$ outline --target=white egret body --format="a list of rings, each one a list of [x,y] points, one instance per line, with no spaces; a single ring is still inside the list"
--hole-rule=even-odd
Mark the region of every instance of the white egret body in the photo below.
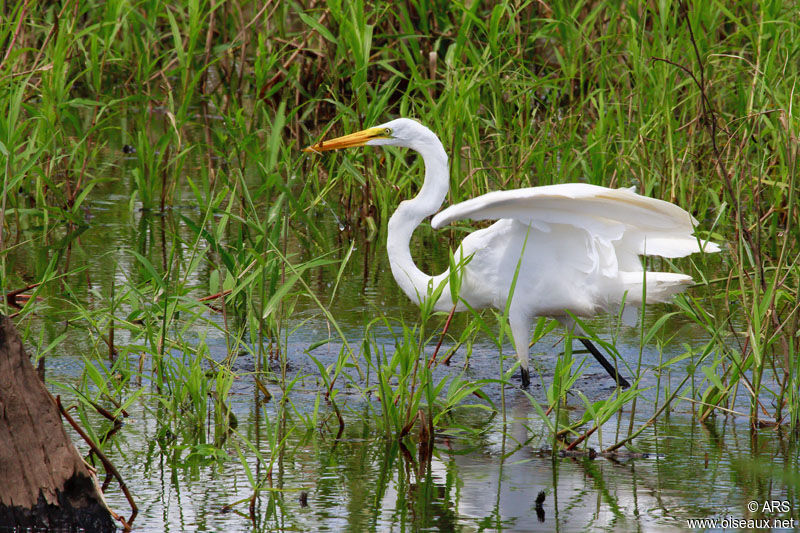
[[[505,309],[518,264],[519,272],[509,308],[509,321],[525,387],[529,382],[529,338],[533,317],[548,316],[569,324],[571,314],[583,317],[618,310],[624,298],[627,310],[642,303],[644,283],[647,303],[665,302],[692,283],[690,275],[662,272],[643,272],[639,255],[656,255],[671,258],[682,257],[698,251],[715,252],[720,249],[715,243],[701,243],[692,234],[696,222],[688,212],[669,202],[641,196],[628,189],[615,189],[580,183],[565,184],[492,192],[448,207],[433,217],[432,226],[437,229],[457,219],[498,220],[492,225],[466,236],[454,258],[471,258],[462,269],[461,286],[455,303],[447,285],[434,306],[438,311],[465,310],[464,302],[473,308]],[[441,283],[448,283],[449,271],[433,276],[421,272],[414,263],[408,246],[413,232],[422,220],[438,211],[449,190],[448,158],[439,139],[432,131],[414,120],[403,118],[306,148],[310,152],[366,145],[390,145],[410,148],[420,153],[425,165],[424,184],[415,198],[401,202],[388,223],[387,251],[394,278],[407,296],[419,304]],[[592,352],[611,374],[608,364],[595,348]],[[619,383],[625,382],[613,373]]]

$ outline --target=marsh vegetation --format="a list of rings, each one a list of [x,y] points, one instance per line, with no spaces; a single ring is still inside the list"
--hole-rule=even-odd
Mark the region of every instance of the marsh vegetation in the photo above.
[[[0,294],[47,382],[123,475],[140,508],[133,526],[145,529],[536,529],[588,523],[600,528],[684,526],[686,518],[765,515],[747,511],[746,501],[790,500],[789,516],[798,519],[800,400],[798,155],[799,7],[793,2],[495,2],[191,2],[67,0],[60,3],[3,2],[0,26]],[[577,181],[623,188],[676,203],[699,219],[698,234],[724,244],[723,253],[662,262],[658,270],[690,273],[697,284],[669,305],[646,306],[633,329],[614,316],[584,322],[584,330],[618,361],[633,387],[621,391],[551,322],[542,318],[534,328],[533,387],[520,391],[503,312],[463,313],[442,333],[448,315],[414,307],[396,288],[384,256],[386,221],[399,202],[415,194],[423,171],[415,155],[400,150],[351,152],[310,159],[299,150],[321,138],[363,129],[398,116],[418,117],[441,137],[451,160],[450,204],[493,190]],[[438,274],[470,225],[435,231],[423,223],[411,245],[422,270]],[[113,482],[105,495],[125,515],[128,503]]]

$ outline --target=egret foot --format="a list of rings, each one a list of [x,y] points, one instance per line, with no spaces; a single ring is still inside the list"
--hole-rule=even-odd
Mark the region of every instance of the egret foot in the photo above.
[[[629,382],[624,378],[618,374],[616,370],[603,355],[589,340],[580,338],[580,340],[587,349],[621,388],[626,389],[630,387]]]
[[[523,367],[520,367],[521,384],[523,388],[527,389],[529,387],[530,383],[530,373],[528,369]]]

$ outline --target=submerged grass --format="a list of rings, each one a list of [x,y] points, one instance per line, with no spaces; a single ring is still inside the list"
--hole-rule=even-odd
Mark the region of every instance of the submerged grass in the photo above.
[[[400,5],[376,2],[278,3],[193,1],[181,6],[159,0],[67,1],[59,5],[21,1],[3,3],[0,32],[0,163],[4,174],[0,204],[0,295],[0,312],[12,314],[40,358],[60,348],[64,332],[43,337],[32,325],[42,313],[39,295],[91,339],[80,397],[83,410],[113,398],[116,412],[141,395],[146,382],[165,415],[162,435],[181,435],[179,444],[214,457],[206,436],[236,434],[240,455],[253,448],[242,433],[233,433],[224,407],[239,356],[252,359],[255,394],[281,391],[281,404],[303,428],[322,427],[341,435],[347,388],[380,402],[379,426],[388,440],[407,440],[414,427],[439,431],[448,426],[449,413],[488,383],[461,377],[435,379],[425,363],[446,318],[423,309],[418,321],[386,316],[366,325],[360,350],[337,322],[338,282],[352,274],[349,262],[355,244],[378,242],[394,206],[417,190],[422,162],[399,151],[334,154],[325,159],[301,157],[298,148],[330,134],[354,131],[399,115],[417,117],[439,134],[451,159],[451,204],[491,190],[582,180],[608,186],[635,186],[641,193],[678,203],[698,218],[698,235],[725,244],[725,254],[692,256],[673,265],[699,281],[662,319],[641,322],[640,347],[672,340],[686,349],[651,369],[628,362],[633,381],[655,372],[658,389],[645,426],[634,424],[640,388],[599,400],[566,396],[581,370],[568,342],[546,395],[556,419],[531,398],[556,440],[572,431],[572,448],[597,431],[601,449],[631,446],[647,425],[678,402],[691,401],[698,419],[745,410],[753,427],[773,425],[800,430],[798,135],[797,87],[800,29],[792,3],[698,2],[509,2],[457,4],[420,0]],[[321,382],[311,414],[291,403],[300,377],[291,371],[285,343],[297,309],[311,305],[329,322],[343,348],[332,365],[316,362]],[[139,220],[137,248],[87,252],[79,236],[92,226],[92,203],[100,190],[126,195],[131,216]],[[502,350],[506,321],[473,313],[452,340],[470,352],[475,331],[487,331]],[[447,253],[467,232],[453,226],[441,241],[423,224],[414,241],[444,250],[422,270],[446,269]],[[708,333],[704,346],[689,345],[664,329],[668,319],[690,322]],[[625,406],[631,410],[628,434],[601,435],[604,424]],[[200,332],[210,330],[225,336],[226,354],[211,354]],[[378,345],[370,330],[399,325],[394,348]],[[675,389],[669,375],[689,359],[688,374]],[[330,287],[318,287],[311,278],[322,268],[334,280]],[[564,402],[577,404],[583,414],[568,421]],[[534,340],[554,327],[544,319],[537,324]],[[266,478],[251,475],[254,493],[264,490]],[[14,291],[35,284],[31,299],[18,298]],[[496,383],[509,382],[501,358]],[[615,352],[613,340],[593,339]],[[287,432],[273,435],[277,448]]]

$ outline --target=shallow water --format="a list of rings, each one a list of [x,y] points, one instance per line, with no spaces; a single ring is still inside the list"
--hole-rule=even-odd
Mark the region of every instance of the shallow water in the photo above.
[[[799,519],[800,455],[795,441],[773,430],[750,432],[746,418],[717,416],[700,425],[692,417],[692,403],[680,402],[635,441],[635,451],[616,458],[554,457],[548,433],[527,396],[516,388],[489,384],[483,390],[497,407],[505,394],[506,417],[483,410],[460,410],[453,420],[471,431],[447,431],[436,435],[433,457],[427,469],[416,461],[417,450],[404,450],[383,438],[378,422],[379,404],[339,382],[346,430],[335,440],[337,424],[326,404],[321,407],[325,424],[308,430],[299,418],[312,411],[322,385],[312,356],[327,366],[337,358],[343,343],[311,301],[299,301],[284,328],[284,348],[289,362],[289,377],[304,376],[290,395],[292,409],[279,409],[280,387],[270,385],[272,401],[263,402],[253,383],[254,361],[245,353],[232,364],[237,374],[230,397],[239,432],[254,444],[266,462],[231,436],[216,436],[210,427],[190,447],[163,454],[175,442],[162,433],[161,411],[145,379],[143,395],[131,405],[125,425],[114,437],[109,453],[140,507],[134,526],[141,531],[302,530],[505,530],[509,531],[636,530],[648,531],[686,529],[688,519],[767,516]],[[20,279],[35,278],[55,253],[79,270],[66,277],[74,293],[44,292],[35,317],[27,323],[29,345],[45,347],[62,333],[67,337],[46,359],[50,389],[69,397],[71,385],[79,386],[85,362],[80,354],[92,352],[97,338],[65,321],[71,313],[70,298],[80,298],[90,308],[109,294],[110,288],[136,282],[138,265],[128,250],[137,250],[158,266],[165,264],[173,234],[191,242],[192,236],[175,212],[192,218],[196,211],[183,205],[162,216],[128,209],[127,183],[98,186],[87,205],[87,227],[78,235],[63,231],[8,255]],[[361,346],[366,324],[381,314],[413,324],[419,312],[398,290],[390,276],[380,240],[364,243],[362,235],[341,231],[328,206],[319,208],[333,236],[331,247],[346,246],[350,239],[361,240],[345,272],[332,309],[352,347]],[[478,333],[469,356],[460,348],[449,367],[436,367],[434,380],[462,374],[470,379],[495,379],[501,370],[497,347],[482,333]],[[661,338],[668,344],[646,346],[641,352],[641,364],[647,370],[703,341],[705,336],[684,319],[675,316]],[[691,358],[673,365],[669,373],[644,372],[640,388],[645,388],[633,419],[637,428],[681,381]],[[532,350],[537,375],[529,392],[536,401],[543,401],[564,341],[559,329],[543,338]],[[613,395],[611,381],[590,358],[569,399],[570,409],[583,409],[578,390],[592,401]],[[613,319],[591,321],[634,368],[640,355],[638,330],[616,326]],[[205,341],[212,359],[221,360],[228,354],[220,315],[209,312],[209,320],[221,327],[185,332]],[[589,439],[589,446],[600,450],[627,433],[631,416],[628,408]],[[446,267],[430,231],[422,228],[416,255],[424,271]],[[331,290],[332,271],[322,269],[309,275],[309,284],[322,295]],[[247,499],[254,495],[243,460],[254,477],[269,480],[253,502],[255,523],[249,515]],[[374,327],[375,344],[391,353],[395,342],[391,329]],[[110,506],[127,516],[127,504],[115,482],[106,493]],[[228,456],[217,463],[206,456],[202,443],[216,443]],[[788,502],[788,511],[763,512],[764,501]],[[362,386],[371,382],[347,368],[347,379]],[[651,307],[644,321],[651,323],[668,307]],[[207,273],[195,272],[197,287],[208,287]],[[451,334],[457,337],[468,320],[455,320]],[[115,341],[121,346],[128,340],[122,330]],[[294,241],[291,246],[300,257],[306,252]],[[747,510],[750,501],[758,502],[758,512]],[[263,471],[272,460],[270,477]],[[503,354],[514,353],[506,342]],[[108,423],[91,418],[100,428]]]
[[[239,422],[239,427],[267,458],[273,450],[270,434],[289,431],[285,448],[276,456],[268,492],[262,491],[254,504],[257,530],[444,530],[570,531],[583,529],[613,531],[627,530],[668,531],[686,528],[688,518],[754,516],[745,510],[749,501],[788,500],[796,518],[796,467],[800,456],[795,442],[769,430],[750,434],[746,420],[719,419],[700,426],[685,412],[672,413],[644,434],[635,444],[642,454],[615,458],[553,457],[547,434],[523,393],[507,390],[508,431],[502,431],[502,418],[468,412],[458,417],[461,424],[483,430],[482,436],[438,434],[430,467],[420,470],[414,449],[410,455],[384,440],[374,425],[364,422],[377,415],[368,402],[355,398],[349,403],[344,434],[336,441],[331,431],[305,430],[295,417],[276,418],[273,399],[268,405],[255,398],[251,387],[238,382],[230,404]],[[157,409],[145,400],[134,405],[110,455],[140,505],[137,530],[196,531],[240,530],[254,527],[247,515],[247,504],[236,507],[240,513],[224,512],[224,506],[252,497],[253,492],[234,446],[222,446],[231,457],[221,463],[188,460],[186,450],[177,458],[160,454]],[[124,511],[128,506],[114,483],[106,497],[113,508]],[[263,466],[246,450],[241,450],[254,474],[264,476]],[[313,403],[312,389],[292,395],[295,404]],[[617,420],[604,425],[605,438],[613,439]],[[544,500],[537,513],[536,498],[543,490]],[[300,493],[307,493],[307,506],[300,505]]]

